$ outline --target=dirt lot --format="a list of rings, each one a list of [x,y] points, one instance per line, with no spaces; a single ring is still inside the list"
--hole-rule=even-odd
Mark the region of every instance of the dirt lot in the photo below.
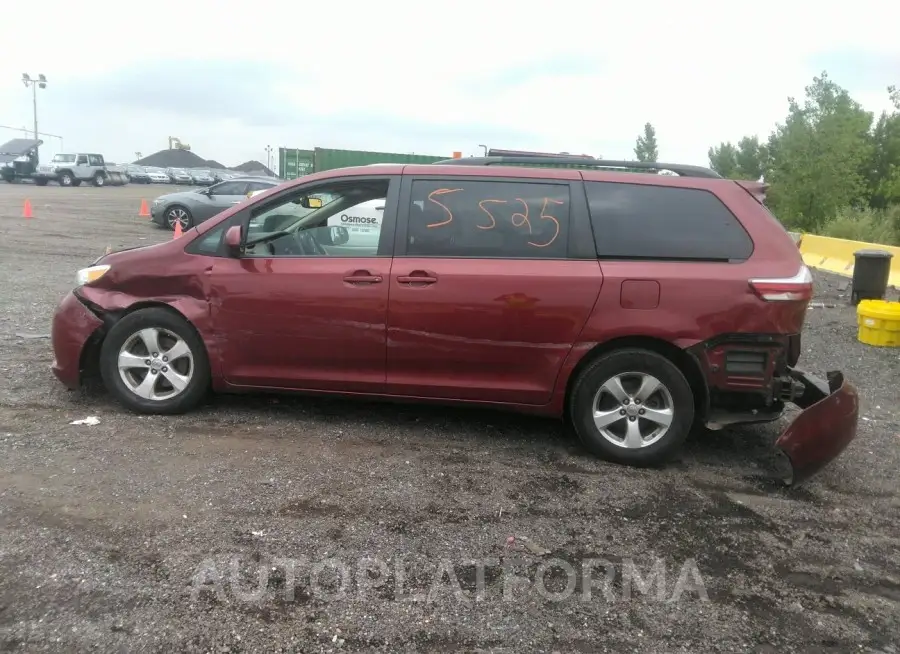
[[[663,470],[627,470],[591,459],[556,422],[493,413],[290,398],[217,398],[189,417],[157,418],[126,414],[102,394],[68,394],[51,376],[49,322],[56,303],[73,286],[75,270],[89,264],[106,249],[155,242],[170,236],[137,216],[141,197],[152,199],[162,188],[69,188],[0,185],[0,272],[4,281],[0,317],[0,651],[325,651],[794,652],[900,652],[900,405],[900,351],[870,349],[856,342],[854,312],[841,296],[843,280],[819,276],[819,301],[838,305],[811,310],[804,342],[804,365],[817,373],[839,367],[860,386],[863,416],[859,437],[843,457],[803,488],[788,491],[768,480],[761,465],[780,425],[695,434],[678,463]],[[24,198],[32,201],[35,219],[21,218]],[[100,417],[94,427],[68,424],[86,416]]]

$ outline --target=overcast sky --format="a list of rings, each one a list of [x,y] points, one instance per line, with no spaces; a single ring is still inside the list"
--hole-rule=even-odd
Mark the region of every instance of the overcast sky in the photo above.
[[[631,158],[635,139],[647,120],[657,127],[661,160],[706,165],[708,146],[748,134],[764,136],[786,115],[788,95],[798,96],[822,68],[873,112],[889,107],[885,86],[900,83],[900,5],[883,0],[857,0],[852,3],[698,1],[578,2],[405,1],[304,3],[213,2],[152,0],[143,3],[94,1],[83,6],[57,0],[38,3],[8,2],[0,22],[0,126],[0,142],[20,135],[32,126],[31,92],[19,81],[23,72],[47,75],[49,87],[38,91],[39,131],[63,136],[65,151],[98,151],[117,163],[166,148],[168,136],[178,137],[200,155],[232,166],[251,158],[265,161],[265,147],[335,147],[442,155],[479,153],[479,144],[503,148],[585,153],[612,158]],[[61,150],[59,139],[46,136],[42,159]]]

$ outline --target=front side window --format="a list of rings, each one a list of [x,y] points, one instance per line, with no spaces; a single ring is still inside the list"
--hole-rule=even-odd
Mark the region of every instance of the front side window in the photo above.
[[[662,186],[605,182],[585,182],[597,252],[600,258],[656,260],[709,261],[746,260],[753,251],[753,242],[736,217],[715,195],[707,190]]]
[[[333,256],[342,257],[360,257],[377,256],[390,180],[369,180],[337,182],[289,196],[264,205],[252,214],[247,226],[243,256],[252,258]]]
[[[567,242],[570,208],[569,185],[565,184],[495,181],[447,180],[421,180],[413,182],[406,248],[407,256],[502,258],[566,258]]]
[[[86,165],[87,163],[87,156],[83,155],[78,155],[76,165]]]

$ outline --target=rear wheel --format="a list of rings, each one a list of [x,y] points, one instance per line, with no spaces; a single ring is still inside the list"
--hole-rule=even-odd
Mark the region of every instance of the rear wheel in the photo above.
[[[94,175],[92,182],[95,187],[100,187],[104,186],[106,179],[102,173],[99,172]]]
[[[169,414],[182,413],[196,407],[209,388],[210,375],[208,359],[203,342],[188,322],[171,311],[160,308],[148,308],[127,315],[114,325],[101,346],[100,367],[105,387],[121,402],[134,412],[152,414]]]
[[[681,371],[667,358],[650,350],[626,349],[605,354],[585,368],[576,380],[569,402],[570,416],[576,432],[586,447],[601,458],[628,465],[657,465],[671,459],[688,435],[694,419],[694,398],[690,386]]]

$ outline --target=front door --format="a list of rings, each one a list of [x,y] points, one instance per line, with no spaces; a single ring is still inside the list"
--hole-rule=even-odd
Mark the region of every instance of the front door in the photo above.
[[[573,211],[572,200],[584,194],[579,182],[495,179],[423,178],[404,182],[404,213],[410,213],[398,228],[397,249],[392,269],[388,326],[387,392],[443,399],[460,399],[540,405],[549,403],[559,371],[591,312],[603,283],[597,257],[571,258],[575,232],[571,228],[576,215],[583,222],[588,221],[583,203]]]
[[[320,208],[310,208],[303,198],[313,190],[288,191],[248,207],[243,222],[245,248],[239,258],[217,258],[211,271],[210,298],[214,330],[221,342],[223,375],[228,383],[238,386],[372,393],[384,392],[386,324],[392,244],[399,183],[389,178],[368,178],[315,186],[315,192],[325,192],[333,201]],[[367,250],[355,249],[349,257],[345,248],[334,242],[333,229],[327,225],[329,216],[351,206],[371,199],[382,199],[389,220],[382,222],[383,238]]]

